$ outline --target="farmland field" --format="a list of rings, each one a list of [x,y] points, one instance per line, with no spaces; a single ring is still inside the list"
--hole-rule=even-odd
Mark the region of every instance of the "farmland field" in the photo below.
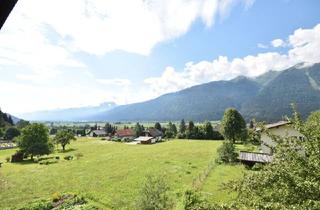
[[[57,151],[54,155],[60,155],[60,162],[49,165],[43,165],[28,162],[20,163],[4,163],[0,169],[0,209],[6,208],[13,209],[26,205],[30,202],[38,199],[49,198],[55,193],[65,193],[69,192],[83,194],[91,198],[106,209],[133,209],[142,182],[147,174],[155,174],[165,177],[168,181],[177,206],[184,190],[193,186],[194,180],[207,169],[209,164],[214,164],[208,178],[201,184],[201,190],[208,196],[209,200],[218,202],[232,200],[237,195],[223,191],[220,187],[223,182],[240,177],[245,169],[241,166],[215,165],[216,149],[221,145],[221,141],[177,140],[151,145],[133,145],[104,141],[92,138],[81,138],[67,146],[68,151],[64,153]],[[0,154],[0,162],[5,162],[5,158],[13,154],[15,150],[2,150]],[[74,155],[80,153],[84,156],[68,162],[62,158],[67,155]]]

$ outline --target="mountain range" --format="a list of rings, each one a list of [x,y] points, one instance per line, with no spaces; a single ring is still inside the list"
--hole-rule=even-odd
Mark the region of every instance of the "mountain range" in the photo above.
[[[301,64],[282,71],[270,71],[262,75],[255,78],[239,77],[226,81],[215,81],[191,87],[177,92],[166,94],[154,99],[143,102],[125,105],[117,106],[113,104],[102,109],[96,107],[49,111],[45,112],[40,112],[22,116],[26,119],[39,120],[89,120],[126,121],[153,121],[180,120],[180,119],[201,121],[206,120],[220,120],[226,108],[231,107],[238,109],[247,120],[254,118],[257,120],[270,122],[280,120],[283,116],[292,114],[291,103],[296,103],[299,112],[305,117],[311,112],[320,108],[320,63],[305,67]],[[89,109],[90,111],[84,113],[83,109]]]
[[[101,104],[97,106],[89,106],[73,108],[61,109],[50,110],[44,111],[35,112],[27,113],[20,115],[20,117],[27,120],[38,121],[74,121],[93,120],[92,116],[101,114],[101,115],[112,109],[117,106],[114,102],[107,102]]]

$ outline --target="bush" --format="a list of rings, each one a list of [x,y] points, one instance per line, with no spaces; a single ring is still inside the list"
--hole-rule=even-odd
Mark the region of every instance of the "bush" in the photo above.
[[[77,159],[79,159],[84,156],[83,154],[79,152],[80,153],[76,153],[75,155]]]
[[[24,153],[20,151],[17,151],[16,153],[11,156],[11,160],[12,164],[14,162],[22,162],[24,157]]]
[[[192,190],[187,190],[186,192],[185,190],[183,201],[183,209],[186,210],[214,210],[214,208],[210,206],[210,204],[203,198],[199,192]]]
[[[55,192],[56,193],[53,193],[52,197],[52,201],[55,202],[59,201],[61,199],[61,195],[59,193]]]
[[[41,165],[47,165],[51,164],[58,163],[58,160],[52,159],[47,159],[49,160],[44,160],[37,162]]]
[[[140,191],[140,196],[138,200],[137,201],[137,209],[142,210],[168,210],[173,208],[173,203],[170,197],[169,192],[169,187],[167,183],[164,179],[164,178],[156,176],[150,176],[149,174],[144,182]]]
[[[73,156],[71,155],[67,155],[63,157],[65,158],[63,159],[70,161],[68,160],[73,160]]]
[[[223,145],[218,148],[218,155],[217,162],[222,163],[229,163],[236,162],[237,160],[238,154],[236,153],[234,144],[228,141],[226,142],[224,142]]]
[[[10,157],[6,157],[5,159],[7,163],[10,162]]]

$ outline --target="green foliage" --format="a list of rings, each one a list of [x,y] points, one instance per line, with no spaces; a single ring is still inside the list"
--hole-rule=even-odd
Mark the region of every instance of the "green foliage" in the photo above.
[[[62,147],[63,151],[65,151],[65,146],[68,144],[70,144],[71,140],[76,140],[76,138],[75,138],[73,133],[71,131],[67,130],[59,130],[56,135],[55,134],[54,140],[56,144],[60,144]]]
[[[174,138],[177,134],[177,130],[176,125],[171,122],[169,122],[166,130],[165,135],[167,138]]]
[[[0,138],[2,138],[3,137],[5,133],[3,128],[0,128]]]
[[[184,134],[186,130],[186,125],[184,119],[182,119],[179,126],[179,133]]]
[[[20,135],[20,131],[16,128],[14,127],[10,127],[5,131],[4,138],[8,140],[13,140],[14,138],[19,136]]]
[[[170,189],[167,182],[166,181],[163,177],[148,175],[145,180],[140,191],[140,195],[137,201],[137,209],[142,210],[168,210],[173,208],[173,205],[172,200],[170,197],[169,191]]]
[[[224,163],[232,163],[237,161],[238,154],[237,153],[234,144],[231,142],[227,141],[223,143],[221,147],[218,148],[218,155],[217,162]]]
[[[144,130],[144,127],[138,123],[137,122],[134,128],[135,134],[136,137],[141,136]]]
[[[162,128],[160,123],[158,122],[156,122],[154,126],[154,128],[159,129],[157,130],[162,131]]]
[[[237,203],[241,208],[252,209],[273,209],[277,210],[284,209],[320,209],[320,126],[319,122],[320,116],[320,112],[315,112],[310,115],[306,123],[302,123],[302,130],[307,140],[303,141],[294,137],[290,137],[282,138],[278,136],[271,136],[277,144],[273,158],[273,162],[267,165],[260,170],[246,175],[243,180],[233,186],[239,193],[239,197]]]
[[[245,121],[242,116],[237,110],[233,108],[230,108],[225,111],[221,124],[221,131],[225,138],[225,139],[230,140],[233,144],[237,141],[243,142],[246,140],[247,136],[247,132],[246,125]]]
[[[113,124],[107,123],[106,123],[104,127],[105,132],[108,134],[113,135],[114,134],[116,130],[116,126],[111,125]]]
[[[38,155],[42,155],[51,153],[53,150],[53,146],[49,141],[48,129],[42,124],[35,123],[29,125],[23,129],[21,134],[18,138],[17,143],[21,151],[27,155],[31,155],[31,159],[33,159],[33,156]]]
[[[183,201],[183,209],[186,210],[208,210],[212,209],[209,204],[201,195],[198,191],[192,190],[186,190],[184,194]]]
[[[52,197],[52,199],[50,199],[35,201],[31,203],[26,207],[22,208],[24,210],[49,210],[53,209],[58,210],[69,210],[73,209],[90,210],[97,210],[102,209],[95,205],[88,199],[86,197],[72,194],[67,194],[61,195],[57,193],[55,193]]]
[[[24,128],[29,125],[30,125],[30,122],[22,119],[18,121],[16,125],[16,127],[20,130]]]

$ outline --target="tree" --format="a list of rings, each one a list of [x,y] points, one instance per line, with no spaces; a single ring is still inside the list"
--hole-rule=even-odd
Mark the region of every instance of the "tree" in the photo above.
[[[14,127],[10,127],[5,131],[4,138],[4,139],[8,140],[12,140],[16,137],[20,135],[20,131],[16,128]]]
[[[182,119],[179,126],[179,133],[184,134],[186,130],[186,125],[184,119]]]
[[[138,123],[137,122],[134,128],[135,133],[136,137],[141,136],[144,130],[144,127],[142,126]]]
[[[232,142],[226,141],[227,142],[223,142],[222,147],[221,145],[218,149],[218,156],[217,160],[218,162],[229,163],[235,162],[237,160],[238,154],[236,152],[234,144]]]
[[[65,130],[59,130],[56,135],[55,134],[54,140],[58,145],[59,143],[62,147],[63,151],[65,151],[65,146],[68,144],[70,144],[71,140],[76,140],[76,139],[73,132],[72,132],[68,130],[64,129]]]
[[[235,143],[235,141],[240,141],[242,142],[246,140],[247,136],[247,132],[246,125],[245,121],[242,116],[237,110],[233,108],[230,108],[225,111],[222,121],[221,126],[221,131],[225,138],[225,139],[229,140],[233,143]]]
[[[194,121],[189,121],[188,126],[188,131],[191,132],[192,132],[195,126],[193,122]]]
[[[111,134],[112,136],[114,134],[116,130],[115,126],[113,126],[109,123],[106,123],[104,127],[104,129],[107,134]]]
[[[161,125],[159,122],[156,122],[154,127],[160,131],[162,130]]]
[[[214,137],[213,127],[212,126],[210,122],[208,121],[206,121],[204,125],[204,135],[205,139],[213,139]]]
[[[4,135],[4,131],[0,126],[0,137],[1,139]]]
[[[21,130],[22,129],[31,124],[29,123],[31,122],[24,120],[19,120],[16,125],[17,128]]]
[[[302,132],[305,136],[307,140],[303,141],[294,137],[288,137],[284,138],[272,135],[273,141],[277,142],[275,151],[272,163],[265,166],[259,171],[253,173],[249,173],[242,179],[233,186],[240,193],[236,204],[243,209],[273,209],[277,210],[288,209],[320,209],[320,122],[320,112],[315,112],[310,115],[305,123],[297,124],[293,124],[294,127],[300,127]]]
[[[17,144],[20,149],[23,153],[27,155],[31,155],[31,159],[33,159],[33,156],[38,155],[50,154],[53,150],[53,146],[49,141],[48,129],[43,124],[35,123],[29,125],[23,129],[22,130],[21,134],[18,138]]]

